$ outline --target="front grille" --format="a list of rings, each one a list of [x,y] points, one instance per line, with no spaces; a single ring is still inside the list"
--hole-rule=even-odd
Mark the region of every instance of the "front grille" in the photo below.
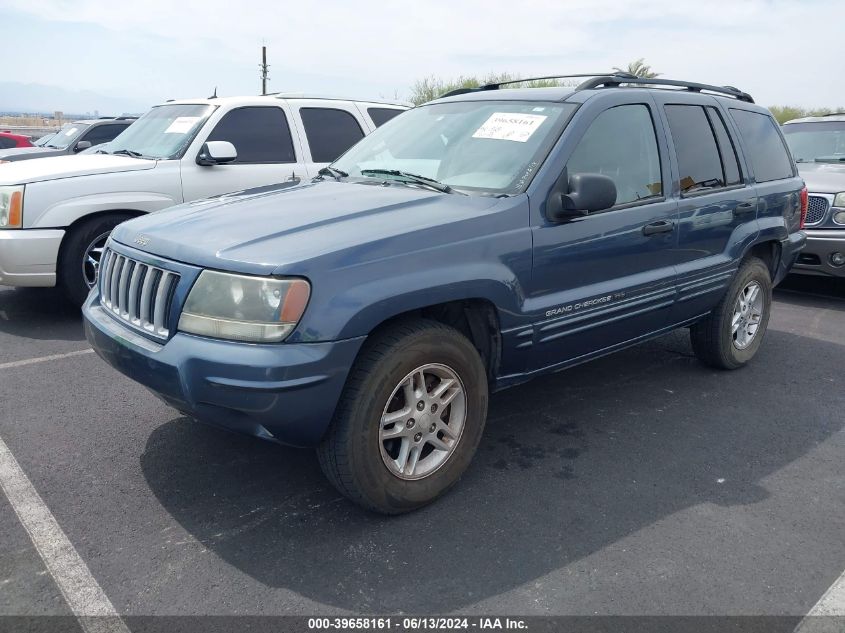
[[[178,274],[137,261],[117,253],[107,248],[102,256],[99,275],[100,302],[110,313],[130,326],[159,338],[166,339],[169,335],[167,323],[174,290],[179,278]]]
[[[809,196],[808,200],[809,202],[808,210],[805,225],[813,225],[821,223],[824,219],[827,213],[830,204],[826,198],[818,196]]]

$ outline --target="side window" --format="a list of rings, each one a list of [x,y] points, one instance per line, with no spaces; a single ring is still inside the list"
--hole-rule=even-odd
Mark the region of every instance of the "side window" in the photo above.
[[[315,163],[332,162],[363,137],[364,133],[353,115],[344,110],[324,108],[301,108],[300,112],[311,151],[312,159]]]
[[[0,136],[0,149],[7,149],[16,147],[16,140],[9,138]]]
[[[105,124],[90,129],[80,140],[89,141],[93,146],[111,141],[124,130],[127,126],[123,125],[109,124]]]
[[[654,126],[648,106],[639,104],[612,107],[600,114],[593,122],[580,141],[567,164],[568,173],[597,173],[605,175],[614,180],[617,190],[617,205],[659,196],[663,193],[659,154]]]
[[[367,112],[377,127],[379,127],[403,112],[403,110],[392,108],[382,108],[372,107],[367,109]]]
[[[726,186],[726,180],[714,133],[703,107],[687,105],[666,105],[665,109],[677,157],[681,192],[687,193]]]
[[[733,185],[741,183],[742,179],[735,148],[720,113],[713,107],[707,107],[706,109],[709,120],[716,137],[725,174],[727,186]]]
[[[731,113],[745,142],[745,146],[754,170],[756,182],[764,182],[792,177],[794,175],[792,162],[774,121],[769,115],[737,109],[731,109]]]
[[[295,152],[287,119],[283,110],[274,106],[250,106],[232,110],[225,114],[208,137],[207,141],[229,141],[236,147],[237,159],[229,164],[292,163],[296,162]]]

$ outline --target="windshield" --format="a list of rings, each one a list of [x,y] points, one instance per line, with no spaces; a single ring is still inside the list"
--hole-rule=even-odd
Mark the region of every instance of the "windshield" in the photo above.
[[[807,162],[845,161],[845,121],[826,121],[822,122],[785,124],[782,129],[794,158],[798,163]]]
[[[87,124],[74,123],[70,123],[65,125],[57,132],[45,142],[46,147],[61,149],[65,149],[69,146],[80,136],[83,131],[89,127]]]
[[[49,140],[55,136],[55,132],[49,133],[39,138],[33,142],[33,145],[38,146],[44,146]]]
[[[494,195],[516,193],[523,191],[540,165],[576,106],[563,103],[507,101],[466,101],[422,106],[401,114],[363,139],[332,165],[354,178],[392,179],[384,170],[402,172],[432,179],[460,191]]]
[[[125,154],[154,159],[171,159],[180,158],[200,128],[213,110],[215,106],[196,104],[174,104],[154,107],[136,121],[109,143],[106,149],[109,153]]]

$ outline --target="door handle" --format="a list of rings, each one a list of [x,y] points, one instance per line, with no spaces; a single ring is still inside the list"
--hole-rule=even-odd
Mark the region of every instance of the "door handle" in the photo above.
[[[737,205],[734,210],[734,215],[740,215],[756,211],[757,206],[756,203],[745,202]]]
[[[643,226],[642,231],[643,235],[648,236],[663,233],[672,232],[674,229],[674,222],[662,220],[655,222]]]

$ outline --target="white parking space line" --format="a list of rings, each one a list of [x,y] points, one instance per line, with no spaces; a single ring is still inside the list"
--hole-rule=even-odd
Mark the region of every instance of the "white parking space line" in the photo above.
[[[93,353],[93,349],[84,349],[61,354],[57,354],[34,358],[8,362],[4,363],[0,363],[0,370],[18,367],[45,362],[76,356]]]
[[[812,608],[807,615],[798,625],[795,629],[793,633],[820,633],[826,631],[824,624],[817,621],[818,616],[835,616],[839,618],[845,617],[845,570]]]
[[[31,483],[4,441],[0,437],[0,486],[75,616],[86,633],[130,633],[128,629],[78,553],[73,546],[40,496]]]

